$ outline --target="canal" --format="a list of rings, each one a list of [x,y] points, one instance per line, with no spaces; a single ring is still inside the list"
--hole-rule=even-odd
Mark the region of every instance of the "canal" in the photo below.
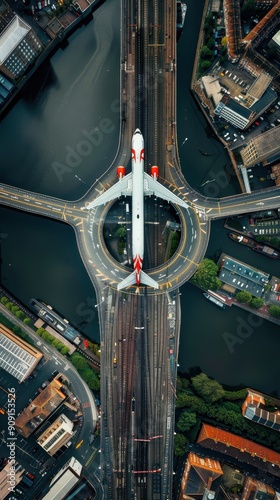
[[[118,144],[119,118],[117,101],[119,97],[119,60],[120,26],[119,3],[114,0],[108,0],[95,14],[92,22],[75,33],[64,50],[60,50],[42,67],[21,98],[0,124],[2,162],[0,169],[1,182],[71,200],[78,199],[113,160]],[[0,232],[2,256],[1,282],[26,305],[32,297],[39,298],[52,305],[91,338],[98,340],[98,319],[95,309],[95,293],[79,256],[73,230],[67,225],[0,207]],[[204,299],[200,291],[188,283],[182,287],[182,324],[180,344],[180,371],[186,371],[193,366],[199,366],[210,375],[227,384],[246,384],[265,391],[280,390],[277,371],[280,333],[278,327],[266,321],[257,321],[240,309],[230,308],[222,311]],[[193,62],[203,5],[203,0],[189,0],[185,28],[178,44],[178,139],[181,163],[185,177],[193,187],[206,195],[223,196],[239,192],[238,186],[230,171],[230,164],[224,148],[213,136],[189,89]],[[279,274],[275,262],[239,246],[228,238],[222,221],[213,222],[207,256],[213,256],[222,250],[275,275]],[[84,140],[90,131],[98,131],[101,118],[107,118],[111,123],[111,134],[104,135],[92,151],[86,149]],[[246,332],[242,343],[237,343],[230,349],[226,340],[229,335],[238,337],[240,331]],[[209,156],[202,155],[201,151],[208,152]]]

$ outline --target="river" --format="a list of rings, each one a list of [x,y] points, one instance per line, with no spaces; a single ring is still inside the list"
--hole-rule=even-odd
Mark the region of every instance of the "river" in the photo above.
[[[119,57],[120,25],[119,4],[114,0],[108,0],[95,14],[92,22],[75,33],[64,50],[60,50],[41,69],[13,108],[0,124],[2,162],[0,169],[2,182],[71,200],[79,198],[112,161],[118,145],[119,119],[116,103],[119,97]],[[73,230],[64,224],[0,207],[0,232],[2,255],[1,282],[26,305],[32,297],[40,298],[54,307],[92,339],[98,339],[98,319],[95,309],[95,293],[78,254]],[[278,359],[280,331],[278,327],[266,321],[257,322],[245,312],[234,307],[221,311],[203,298],[201,292],[191,285],[187,284],[182,287],[182,324],[180,344],[180,371],[186,371],[195,364],[223,383],[236,385],[243,383],[265,391],[279,390]],[[203,5],[203,0],[189,0],[185,27],[178,44],[178,139],[181,162],[184,175],[192,186],[209,196],[222,196],[239,192],[238,186],[228,167],[229,161],[224,148],[213,136],[189,89],[192,67]],[[221,250],[270,272],[279,275],[274,262],[232,242],[228,237],[221,220],[213,223],[207,255],[212,255]],[[88,131],[97,128],[102,117],[111,120],[111,131],[92,152],[84,149],[83,139]],[[230,347],[227,342],[228,333],[237,337],[243,327],[247,339]],[[69,167],[68,154],[74,156],[82,152]],[[211,156],[203,156],[199,150],[208,152]]]

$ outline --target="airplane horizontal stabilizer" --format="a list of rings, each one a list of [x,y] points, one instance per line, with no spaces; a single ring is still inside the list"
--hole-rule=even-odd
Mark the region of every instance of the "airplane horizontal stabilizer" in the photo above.
[[[118,284],[117,289],[120,290],[121,290],[129,286],[131,286],[135,285],[136,281],[135,274],[134,270],[131,274],[120,283]]]
[[[148,276],[142,269],[140,277],[141,284],[144,284],[153,288],[158,289],[158,283],[149,276]]]
[[[136,285],[136,281],[135,272],[134,270],[131,274],[120,283],[119,283],[117,287],[118,291],[128,287],[131,286]],[[158,289],[158,283],[149,276],[142,270],[141,269],[140,279],[142,284],[149,286],[153,288]]]

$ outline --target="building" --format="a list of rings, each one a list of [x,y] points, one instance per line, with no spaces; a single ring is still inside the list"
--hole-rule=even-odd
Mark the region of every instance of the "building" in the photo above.
[[[269,485],[265,484],[260,481],[250,477],[246,477],[244,482],[243,489],[240,500],[259,500],[263,499],[268,500],[273,500],[278,498],[274,489]]]
[[[50,488],[48,492],[44,495],[42,500],[63,500],[80,480],[82,473],[82,465],[73,456],[64,466],[54,477],[50,483]]]
[[[280,144],[279,139],[280,129],[280,125],[279,125],[251,139],[247,144],[240,152],[242,159],[243,165],[248,168],[266,159],[269,163],[270,158],[276,157],[279,158],[280,154]]]
[[[275,48],[277,52],[277,57],[280,58],[280,29],[272,38],[269,44],[269,45],[271,48]]]
[[[13,464],[8,462],[5,466],[0,472],[0,499],[2,500],[9,495],[11,499],[12,488],[19,484],[21,480],[24,473],[25,469],[16,462]]]
[[[275,452],[275,451],[229,432],[203,423],[197,441],[200,445],[236,458],[240,461],[253,465],[261,470],[267,470],[280,478],[280,453]]]
[[[16,80],[27,71],[27,70],[34,62],[43,49],[42,43],[32,28],[21,18],[12,11],[6,2],[1,2],[0,21],[0,71],[13,80]]]
[[[231,287],[232,291],[240,290],[247,291],[256,297],[261,297],[265,289],[265,285],[269,284],[269,279],[270,275],[230,257],[225,254],[222,254],[219,260],[218,264],[220,267],[220,271],[218,277],[223,283],[225,283]]]
[[[257,423],[264,425],[277,431],[280,431],[280,412],[277,408],[275,412],[267,411],[266,406],[265,400],[262,394],[248,389],[248,394],[243,404],[242,409],[242,413],[244,417]]]
[[[271,167],[271,171],[270,178],[275,181],[275,185],[279,186],[280,184],[280,163],[277,163]]]
[[[212,490],[214,487],[213,483],[223,475],[223,471],[218,460],[199,456],[191,452],[188,456],[184,467],[184,471],[182,476],[179,500],[185,500],[193,497],[198,498],[210,498],[214,498],[215,494]]]
[[[237,62],[240,56],[240,51],[242,39],[241,21],[240,14],[240,2],[235,0],[224,0],[223,4],[224,14],[224,22],[228,41],[227,46],[229,59],[233,62]]]
[[[62,413],[55,421],[52,425],[47,428],[39,437],[37,440],[37,442],[48,454],[52,456],[63,446],[68,442],[71,437],[73,433],[73,429],[74,425],[72,421]]]
[[[216,115],[217,115],[230,123],[237,128],[243,130],[247,127],[254,117],[254,113],[251,109],[247,108],[232,98],[228,95],[224,95],[218,104],[214,111]]]
[[[214,113],[230,123],[237,128],[243,130],[249,127],[255,119],[268,109],[277,99],[277,93],[271,88],[269,86],[272,81],[272,77],[262,72],[254,81],[246,92],[247,93],[240,94],[240,86],[231,83],[232,96],[224,95],[218,103],[218,94],[214,86],[213,79],[204,80],[207,84],[206,90],[207,96],[212,88],[212,91],[211,97],[214,103],[215,107]],[[208,83],[212,81],[212,85]],[[239,91],[235,89],[239,87]]]
[[[15,428],[23,437],[29,437],[45,420],[66,398],[66,395],[61,390],[62,384],[55,378],[30,404],[15,420]]]
[[[43,356],[43,354],[32,346],[16,335],[4,325],[0,324],[0,367],[2,368],[12,375],[21,383],[30,375]]]

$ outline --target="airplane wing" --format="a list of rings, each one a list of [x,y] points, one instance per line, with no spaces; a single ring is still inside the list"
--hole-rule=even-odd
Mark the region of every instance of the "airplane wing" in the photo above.
[[[185,202],[184,201],[161,184],[155,179],[149,175],[144,171],[144,195],[154,195],[168,201],[181,206],[184,208],[188,208],[190,206]]]
[[[125,176],[125,177],[121,179],[117,182],[111,187],[98,196],[93,202],[89,203],[85,208],[89,210],[95,207],[100,205],[105,204],[123,195],[126,196],[132,196],[132,174],[130,173]]]

